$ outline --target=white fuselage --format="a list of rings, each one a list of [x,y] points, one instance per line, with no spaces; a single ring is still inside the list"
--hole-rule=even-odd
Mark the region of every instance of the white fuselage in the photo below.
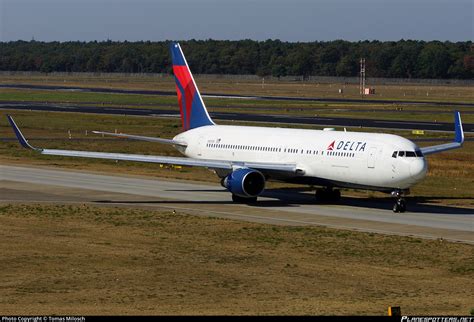
[[[297,168],[301,169],[299,177],[301,182],[347,187],[358,187],[377,190],[406,189],[424,178],[427,171],[427,164],[425,158],[420,155],[416,156],[414,152],[419,150],[416,144],[400,136],[385,134],[277,128],[214,125],[201,127],[176,135],[175,140],[187,143],[187,148],[182,151],[187,157],[202,159],[229,160],[239,162],[272,162],[296,164]],[[284,178],[276,176],[273,179],[295,182],[295,177]],[[411,152],[405,154],[410,156],[399,156],[395,151]]]

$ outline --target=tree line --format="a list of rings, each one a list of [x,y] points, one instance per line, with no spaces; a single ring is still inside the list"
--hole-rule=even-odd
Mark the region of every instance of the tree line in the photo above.
[[[341,40],[322,42],[300,42],[294,43],[277,40],[256,41],[250,40],[229,41],[211,40],[191,40],[179,42],[194,74],[246,74],[262,76],[357,76],[359,71],[359,61],[361,57],[366,58],[367,77],[405,78],[441,78],[474,79],[474,44],[470,41],[461,42],[419,41],[408,40],[392,41],[368,41],[350,42]],[[0,71],[78,72],[162,73],[171,73],[171,60],[168,48],[170,41],[155,42],[145,41],[136,42],[98,41],[86,42],[41,42],[32,40],[26,41],[0,42]]]

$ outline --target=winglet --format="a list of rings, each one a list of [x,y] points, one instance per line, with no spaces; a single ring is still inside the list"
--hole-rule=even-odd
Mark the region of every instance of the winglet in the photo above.
[[[464,140],[464,134],[461,119],[460,113],[459,111],[455,111],[455,142],[461,144],[463,144]]]
[[[20,144],[25,148],[34,150],[39,151],[41,151],[41,149],[36,148],[30,145],[18,127],[13,119],[10,115],[7,115],[8,120],[11,125]]]
[[[420,149],[423,155],[427,155],[441,152],[453,149],[461,148],[464,142],[464,134],[461,119],[460,112],[455,110],[454,114],[455,122],[455,135],[454,142],[448,143],[443,144],[439,145],[424,147]]]

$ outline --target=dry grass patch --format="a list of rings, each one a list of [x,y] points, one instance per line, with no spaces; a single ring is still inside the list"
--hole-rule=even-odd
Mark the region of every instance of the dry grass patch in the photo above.
[[[361,98],[358,84],[314,82],[302,81],[281,81],[267,78],[264,83],[260,80],[240,78],[232,79],[207,75],[194,75],[201,93],[223,93],[245,95],[280,96],[338,98]],[[88,74],[63,75],[33,74],[24,76],[20,75],[5,75],[1,78],[3,83],[34,84],[79,87],[96,87],[122,89],[151,90],[175,91],[174,79],[170,74],[157,77],[123,76],[92,76]],[[471,85],[463,85],[403,84],[377,85],[367,84],[376,89],[376,94],[365,99],[389,99],[435,101],[451,101],[472,102],[474,98]],[[343,94],[339,94],[339,89],[343,89]]]
[[[354,232],[316,227],[285,227],[193,216],[178,213],[109,207],[25,204],[15,205],[3,204],[0,208],[0,223],[4,230],[0,236],[0,242],[3,246],[0,303],[3,314],[289,314],[385,314],[388,305],[401,305],[404,314],[467,315],[471,306],[471,291],[474,286],[474,261],[472,245]]]

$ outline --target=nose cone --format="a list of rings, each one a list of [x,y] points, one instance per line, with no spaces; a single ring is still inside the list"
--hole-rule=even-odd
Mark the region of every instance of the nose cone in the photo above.
[[[425,177],[427,172],[427,163],[425,159],[423,158],[416,158],[418,159],[412,161],[410,164],[410,172],[411,176],[414,180],[419,181]]]

